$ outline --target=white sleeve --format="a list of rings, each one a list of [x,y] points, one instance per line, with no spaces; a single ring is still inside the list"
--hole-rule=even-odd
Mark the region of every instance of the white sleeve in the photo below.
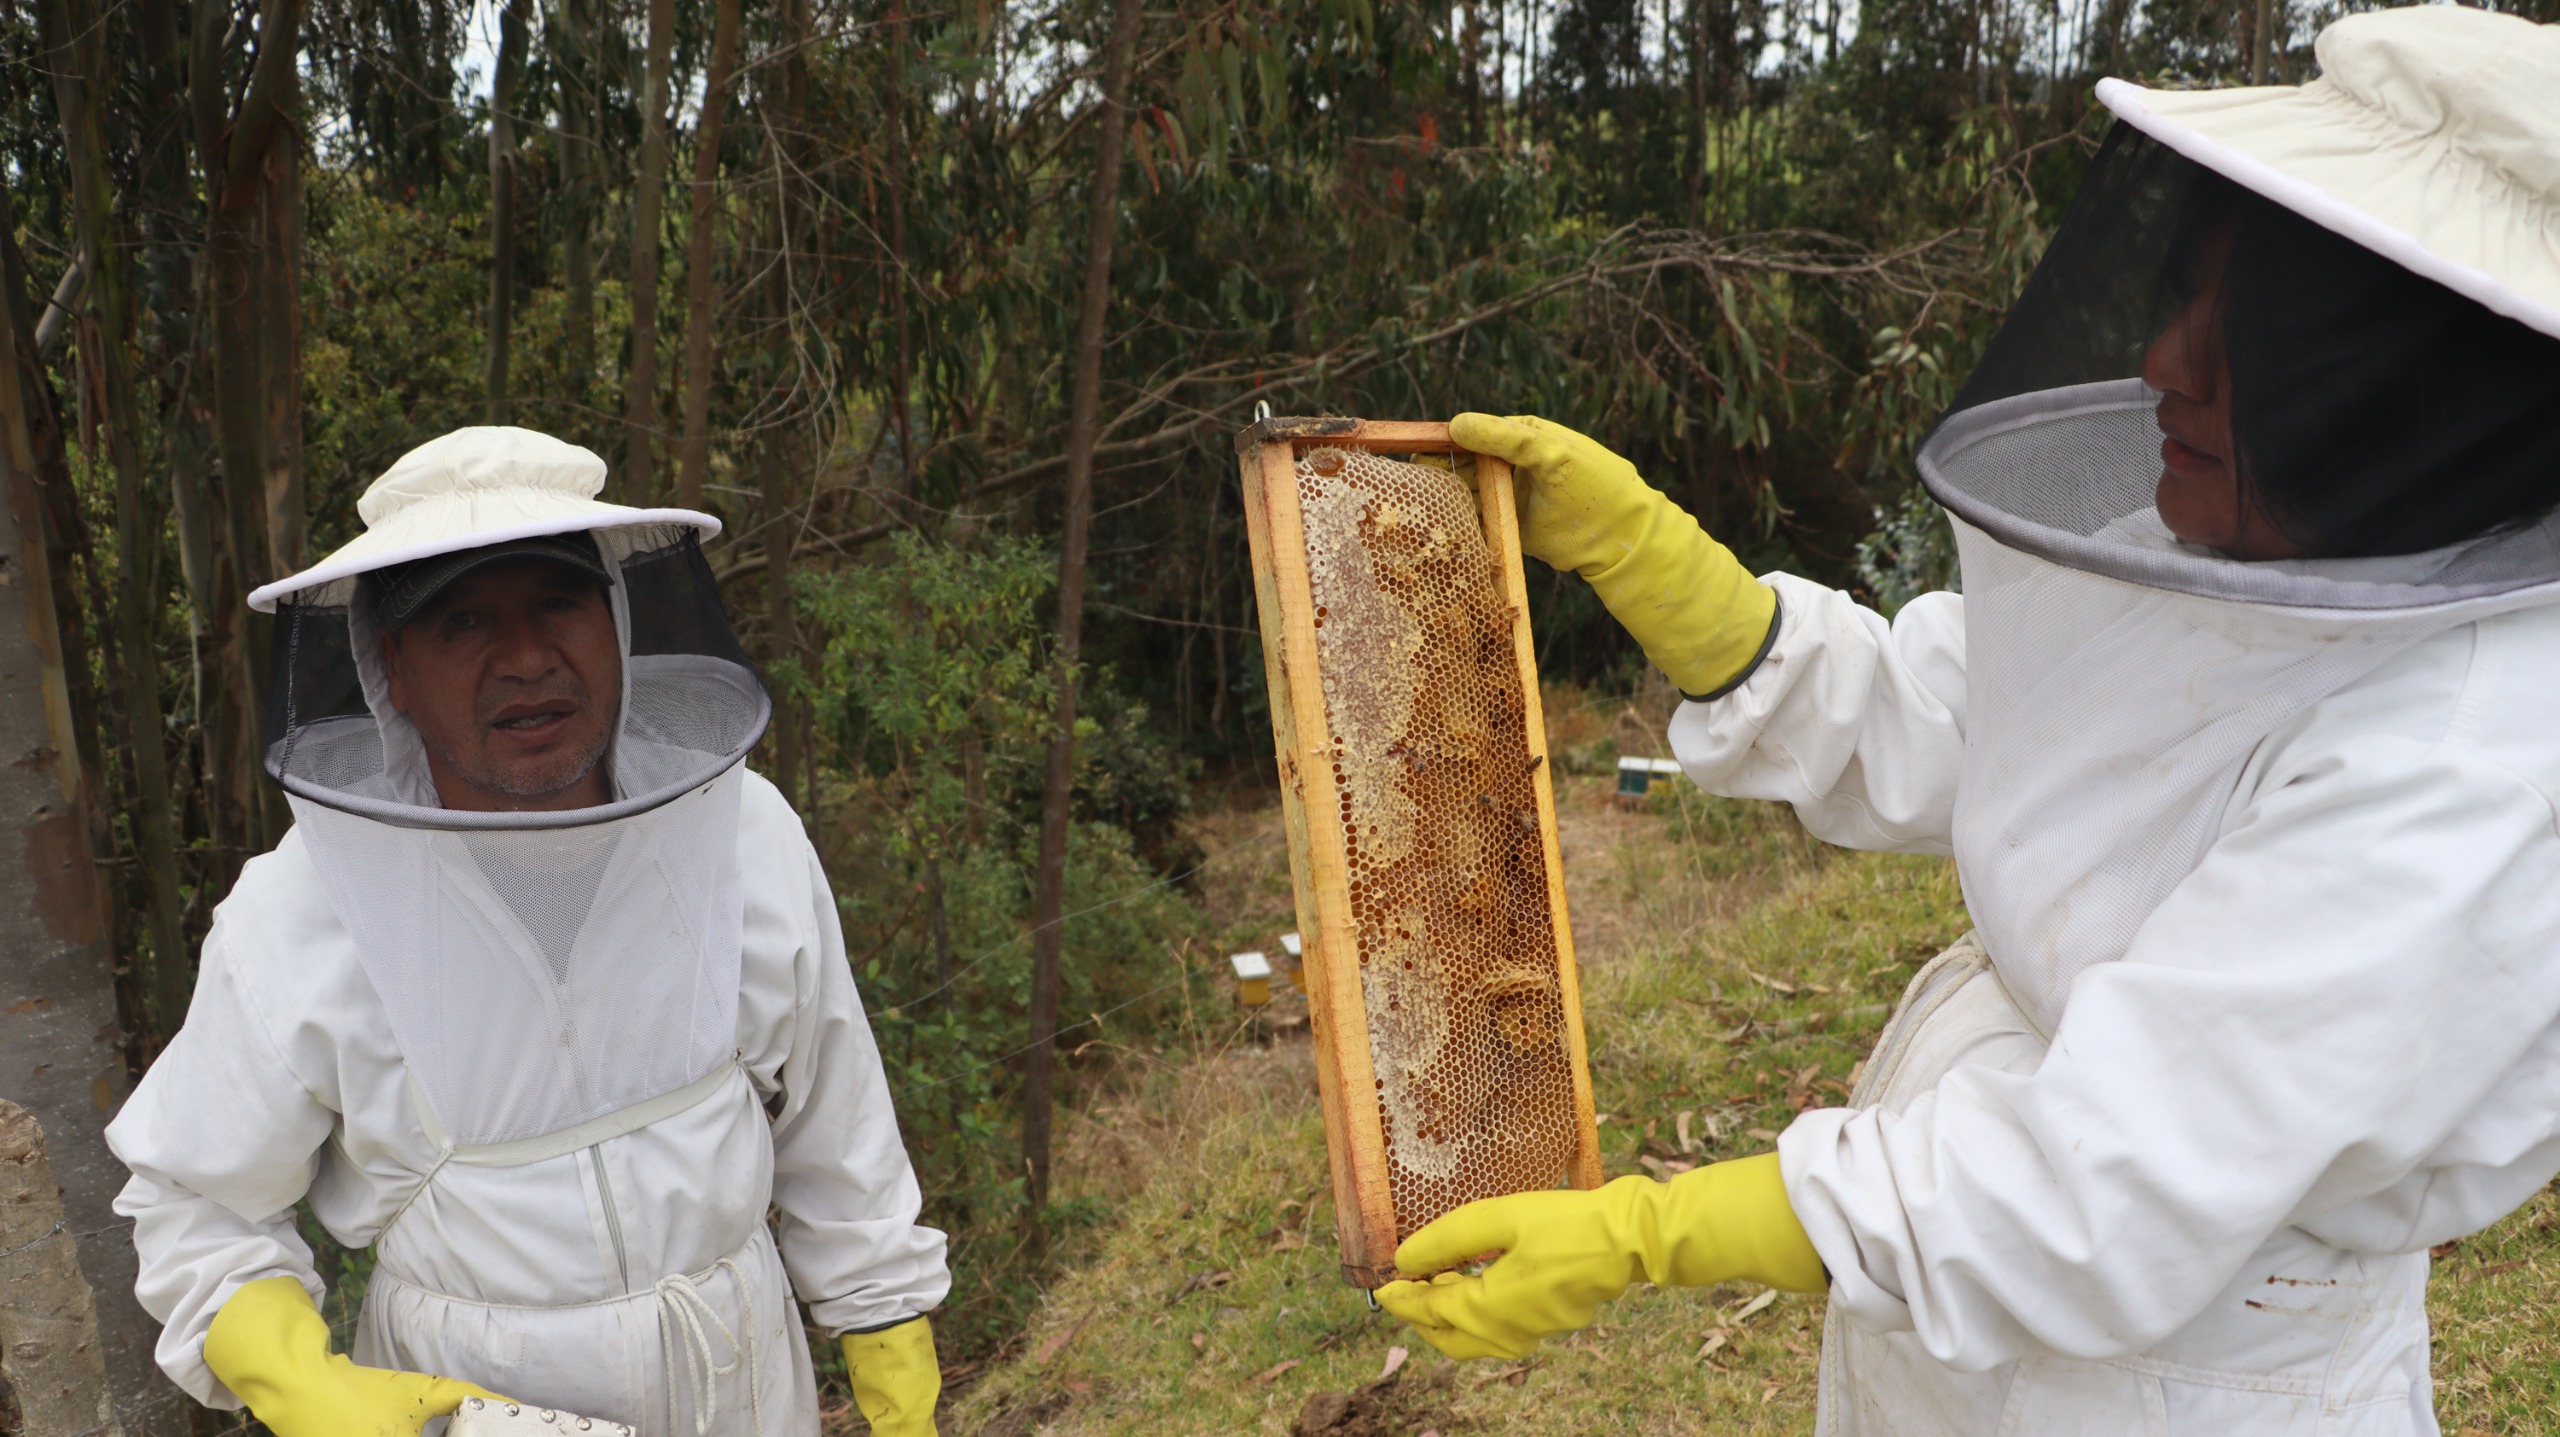
[[[1962,599],[1951,592],[1922,595],[1903,608],[1891,623],[1843,593],[1781,572],[1763,579],[1780,597],[1779,629],[1766,656],[1738,689],[1710,701],[1683,703],[1669,726],[1673,753],[1692,780],[1713,794],[1790,802],[1809,831],[1828,842],[1858,849],[1948,854],[1963,747],[1965,652]]]
[[[887,1326],[926,1313],[941,1303],[950,1286],[942,1232],[919,1223],[921,1192],[899,1132],[894,1104],[847,959],[836,904],[816,854],[801,838],[809,891],[790,1050],[782,1068],[783,1106],[774,1123],[775,1198],[784,1266],[814,1321],[828,1335]]]
[[[155,1352],[159,1366],[198,1401],[227,1410],[242,1405],[203,1364],[204,1332],[224,1302],[245,1283],[275,1276],[294,1276],[319,1300],[323,1293],[310,1250],[296,1231],[294,1209],[311,1182],[319,1149],[329,1140],[337,1118],[289,1068],[234,968],[230,927],[217,912],[186,1020],[105,1132],[112,1151],[134,1174],[115,1202],[116,1212],[132,1219],[139,1266],[136,1288],[142,1307],[164,1324]]]
[[[2198,867],[2144,923],[2125,957],[2079,977],[2047,1058],[2032,1073],[1961,1067],[1901,1112],[1822,1110],[1799,1117],[1779,1143],[1790,1200],[1835,1278],[1831,1299],[1864,1328],[1914,1331],[1934,1357],[1962,1370],[1984,1370],[2039,1347],[2085,1359],[2145,1351],[2198,1316],[2268,1237],[2381,1193],[2422,1166],[2547,1043],[2560,1013],[2560,966],[2549,953],[2560,924],[2560,837],[2549,797],[2475,751],[2408,737],[2370,734],[2342,741],[2270,780]],[[2532,1071],[2539,1109],[2517,1132],[2560,1122],[2560,1084]],[[2377,1251],[2411,1251],[2427,1237],[2406,1232]]]

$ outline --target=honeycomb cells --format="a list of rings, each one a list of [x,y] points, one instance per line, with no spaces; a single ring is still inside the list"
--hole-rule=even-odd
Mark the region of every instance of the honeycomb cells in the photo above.
[[[1354,928],[1398,1238],[1474,1198],[1555,1186],[1573,1153],[1578,1134],[1558,957],[1511,607],[1502,592],[1470,486],[1447,470],[1336,448],[1303,453],[1296,469],[1316,620],[1316,643]]]

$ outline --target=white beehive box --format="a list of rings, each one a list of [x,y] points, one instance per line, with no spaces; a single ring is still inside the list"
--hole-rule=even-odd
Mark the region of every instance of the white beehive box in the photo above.
[[[1678,777],[1684,772],[1675,760],[1625,756],[1618,759],[1616,797],[1623,802],[1640,799],[1648,793],[1651,781],[1657,777]]]
[[[1246,1007],[1261,1007],[1270,1002],[1271,966],[1265,953],[1255,951],[1236,954],[1231,957],[1231,967],[1238,986],[1239,1001]]]

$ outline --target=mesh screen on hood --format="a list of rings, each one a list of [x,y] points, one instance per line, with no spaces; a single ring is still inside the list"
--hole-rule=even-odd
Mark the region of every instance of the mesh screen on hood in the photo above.
[[[611,804],[563,813],[481,813],[446,809],[436,803],[415,730],[378,694],[368,697],[367,668],[378,670],[372,626],[356,584],[342,581],[282,602],[274,632],[265,741],[265,768],[290,794],[389,824],[442,829],[555,828],[608,821],[652,809],[734,767],[761,737],[770,713],[769,695],[726,619],[712,574],[693,530],[644,526],[596,531],[609,566],[617,572],[611,595],[624,650],[624,691],[611,759],[616,792]]]

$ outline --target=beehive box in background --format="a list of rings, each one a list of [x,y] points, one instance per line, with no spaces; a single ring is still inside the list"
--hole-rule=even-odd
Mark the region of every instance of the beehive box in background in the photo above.
[[[1431,1219],[1476,1198],[1558,1185],[1597,1186],[1600,1164],[1508,465],[1454,449],[1443,424],[1273,418],[1243,430],[1238,445],[1325,1122],[1346,1280],[1370,1288],[1392,1278],[1395,1245]]]

